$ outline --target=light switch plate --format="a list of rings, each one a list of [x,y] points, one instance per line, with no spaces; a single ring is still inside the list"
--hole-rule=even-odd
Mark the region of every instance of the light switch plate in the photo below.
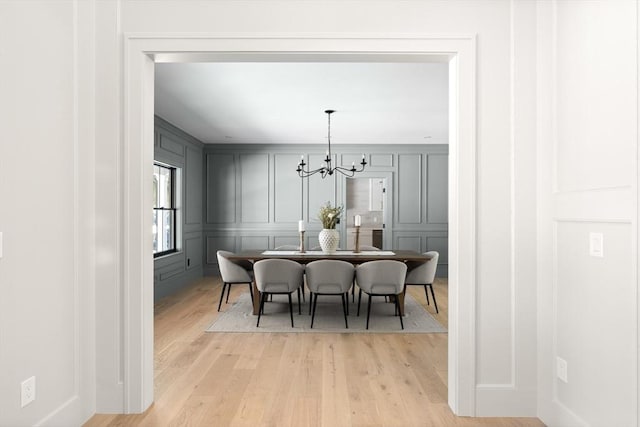
[[[597,257],[604,257],[603,246],[603,233],[591,232],[589,235],[589,252],[590,256]]]

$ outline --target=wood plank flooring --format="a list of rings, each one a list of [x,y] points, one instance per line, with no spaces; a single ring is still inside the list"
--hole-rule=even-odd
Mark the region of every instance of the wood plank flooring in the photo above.
[[[526,427],[543,425],[539,420],[530,418],[467,418],[453,415],[447,404],[447,334],[330,334],[204,333],[205,328],[217,317],[217,305],[221,284],[217,278],[208,277],[197,282],[178,294],[159,301],[155,307],[155,402],[145,413],[133,415],[95,415],[84,425],[89,427],[134,426],[368,426],[503,426]],[[432,303],[427,307],[423,289],[411,286],[408,291],[430,311],[443,325],[447,326],[447,286],[445,280],[438,280],[434,286],[440,310],[436,316]],[[237,284],[232,290],[230,302],[248,288]],[[304,322],[310,320],[303,309]]]

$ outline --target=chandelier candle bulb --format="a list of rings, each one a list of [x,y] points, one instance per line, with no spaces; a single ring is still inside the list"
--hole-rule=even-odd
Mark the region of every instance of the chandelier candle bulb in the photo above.
[[[298,223],[298,231],[301,232],[305,231],[305,224],[303,220],[299,220]]]
[[[355,217],[354,222],[356,227],[357,227],[361,226],[361,215],[355,215]]]

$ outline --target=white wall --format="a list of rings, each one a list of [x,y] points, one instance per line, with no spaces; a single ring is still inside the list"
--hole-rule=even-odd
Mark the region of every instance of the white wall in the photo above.
[[[622,1],[574,1],[540,2],[538,13],[538,193],[539,197],[538,216],[538,401],[540,418],[549,425],[630,426],[637,425],[637,368],[638,364],[637,291],[637,237],[638,49],[637,34],[638,2]],[[589,256],[589,234],[593,232],[602,233],[604,240],[604,257]],[[568,365],[568,383],[556,379],[556,356],[565,359]]]
[[[536,59],[535,4],[529,1],[303,1],[169,1],[45,0],[0,2],[0,34],[3,41],[1,50],[3,139],[0,145],[0,228],[5,234],[4,256],[0,261],[0,424],[78,424],[95,411],[125,411],[124,317],[123,284],[125,226],[122,213],[125,200],[123,145],[126,77],[122,39],[124,32],[173,34],[224,33],[237,35],[322,33],[336,36],[363,33],[392,36],[407,34],[477,34],[477,193],[476,414],[536,415],[536,381],[540,414],[552,424],[561,418],[558,401],[587,423],[599,426],[604,412],[593,400],[599,386],[621,422],[635,423],[623,391],[635,402],[636,324],[630,333],[627,319],[636,316],[636,243],[636,152],[628,147],[636,142],[636,93],[635,62],[637,45],[628,43],[629,31],[635,32],[636,2],[564,2],[558,14],[556,49],[569,55],[552,74],[546,32],[539,33]],[[583,254],[585,233],[596,228],[604,233],[606,256],[601,266]],[[19,382],[32,374],[38,377],[38,401],[27,408],[19,409]],[[552,361],[559,352],[569,361],[569,385],[560,385],[555,402]],[[539,98],[537,132],[540,206],[537,236],[534,227],[536,171],[533,166],[536,94]],[[575,326],[567,314],[580,282],[585,281],[580,303],[593,309],[581,312],[586,321]],[[588,326],[597,320],[607,327],[609,353],[602,355]],[[625,356],[604,375],[592,375],[591,366],[620,354]],[[550,2],[540,1],[538,28],[551,29]],[[536,282],[539,287],[539,375],[536,379]],[[607,295],[616,305],[613,311],[594,291],[606,276]],[[568,338],[583,333],[590,346],[577,358],[580,345]],[[590,105],[602,105],[595,117],[580,109]],[[583,91],[581,82],[603,90]],[[42,191],[42,182],[55,186],[55,191]],[[596,29],[604,37],[583,37]],[[537,240],[540,263],[534,272]],[[555,303],[558,320],[549,321]],[[562,344],[554,347],[554,335],[562,337]],[[600,150],[602,138],[612,149]],[[539,89],[534,94],[537,63]],[[585,276],[584,267],[596,268]],[[606,4],[605,11],[591,11]]]
[[[68,1],[0,2],[0,124],[2,131],[0,142],[0,230],[4,235],[3,256],[0,260],[0,426],[43,425],[73,425],[93,414],[94,404],[93,241],[93,111],[92,40],[86,24],[91,22],[91,4]],[[36,376],[36,401],[21,409],[19,383],[32,376]]]

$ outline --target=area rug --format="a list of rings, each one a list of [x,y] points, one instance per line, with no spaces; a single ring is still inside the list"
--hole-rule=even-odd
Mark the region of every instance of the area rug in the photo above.
[[[308,294],[306,303],[302,302],[302,315],[298,314],[297,300],[294,293],[294,328],[291,327],[287,295],[274,295],[272,302],[265,303],[265,311],[260,320],[260,326],[256,327],[257,316],[252,314],[252,305],[249,293],[244,293],[232,304],[226,304],[216,319],[205,331],[210,332],[246,332],[250,333],[261,332],[269,333],[273,332],[300,333],[306,332],[325,333],[445,333],[446,329],[440,324],[413,298],[407,293],[405,300],[404,330],[401,329],[400,320],[394,313],[394,304],[384,302],[384,297],[374,297],[372,304],[369,330],[366,330],[367,295],[363,294],[360,315],[356,317],[357,303],[349,303],[348,330],[345,325],[341,301],[339,296],[320,296],[318,299],[313,329],[310,328],[311,320],[309,309]]]

